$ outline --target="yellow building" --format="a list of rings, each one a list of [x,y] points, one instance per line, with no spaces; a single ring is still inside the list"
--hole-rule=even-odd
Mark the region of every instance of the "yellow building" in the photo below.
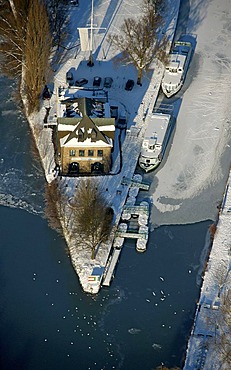
[[[111,163],[111,153],[113,146],[115,127],[115,118],[91,118],[87,115],[83,115],[83,117],[66,117],[58,118],[57,135],[57,149],[58,155],[57,162],[60,167],[60,173],[66,175],[73,175],[95,173],[107,173],[110,171]]]

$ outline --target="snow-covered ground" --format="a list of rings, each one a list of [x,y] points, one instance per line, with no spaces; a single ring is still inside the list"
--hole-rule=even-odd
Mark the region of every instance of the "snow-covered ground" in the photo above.
[[[231,225],[230,221],[231,203],[231,173],[228,181],[220,214],[216,232],[212,248],[206,270],[199,300],[193,328],[189,342],[186,360],[184,370],[206,369],[204,370],[228,369],[229,365],[221,362],[221,358],[218,351],[219,345],[218,346],[220,336],[225,328],[220,326],[221,319],[219,316],[220,312],[220,308],[225,301],[225,297],[230,290],[231,282],[231,256],[230,241]]]

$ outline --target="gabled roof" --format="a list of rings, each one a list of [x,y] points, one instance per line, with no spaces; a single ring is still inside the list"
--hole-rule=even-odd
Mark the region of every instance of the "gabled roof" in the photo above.
[[[94,142],[101,141],[109,145],[109,141],[107,137],[102,133],[91,119],[86,114],[81,120],[81,121],[76,124],[76,126],[72,132],[67,136],[65,141],[63,144],[64,146],[73,139],[75,139],[77,143],[78,142],[83,142],[89,139]],[[95,135],[95,139],[91,140],[92,135],[92,131],[94,131]],[[81,130],[83,137],[79,137],[79,131]]]

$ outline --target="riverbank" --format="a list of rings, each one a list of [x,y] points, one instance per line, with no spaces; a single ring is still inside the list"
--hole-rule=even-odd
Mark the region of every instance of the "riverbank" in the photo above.
[[[208,370],[221,368],[227,369],[230,364],[221,356],[221,352],[225,353],[228,348],[221,348],[221,337],[225,332],[227,336],[226,340],[227,344],[231,338],[229,338],[230,332],[225,326],[226,321],[224,315],[224,308],[226,304],[226,297],[230,294],[231,278],[231,255],[230,240],[229,236],[231,232],[230,214],[231,210],[231,171],[230,173],[219,214],[219,219],[216,228],[211,251],[203,278],[203,282],[200,297],[198,304],[193,327],[188,345],[187,353],[184,370],[193,370],[201,368]],[[230,310],[229,304],[226,309],[226,313]]]

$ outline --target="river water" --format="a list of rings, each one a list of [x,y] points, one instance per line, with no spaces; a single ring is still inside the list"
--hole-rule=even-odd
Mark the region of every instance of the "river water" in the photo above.
[[[126,370],[153,369],[162,363],[168,366],[181,365],[199,293],[202,271],[208,247],[208,228],[212,221],[206,221],[189,225],[162,226],[155,229],[150,235],[147,252],[143,254],[136,253],[134,242],[126,242],[116,272],[116,276],[109,289],[103,287],[98,295],[93,297],[83,293],[76,275],[71,265],[64,239],[48,227],[47,222],[43,217],[44,200],[43,196],[45,182],[41,168],[31,149],[31,138],[27,122],[11,98],[15,85],[1,76],[0,107],[1,134],[0,139],[0,228],[1,236],[0,259],[1,263],[0,278],[1,307],[0,314],[0,369],[5,370],[31,370],[122,369]]]

